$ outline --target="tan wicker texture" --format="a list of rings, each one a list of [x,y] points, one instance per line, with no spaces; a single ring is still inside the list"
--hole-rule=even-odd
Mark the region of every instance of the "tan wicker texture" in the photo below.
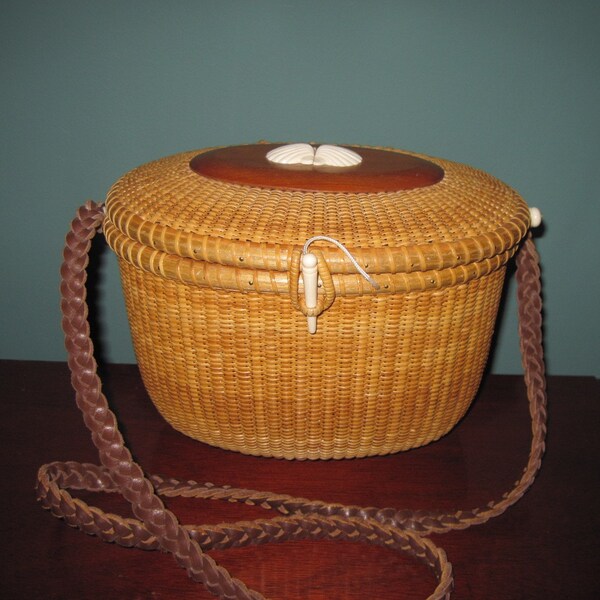
[[[157,408],[174,427],[190,436],[214,445],[251,454],[289,458],[327,459],[386,454],[426,444],[447,433],[465,413],[475,394],[486,362],[507,263],[529,227],[529,209],[520,197],[501,182],[472,168],[428,157],[446,171],[442,182],[424,188],[367,194],[271,189],[237,185],[200,176],[189,169],[189,162],[198,150],[147,164],[125,175],[109,192],[104,231],[119,260],[135,350],[146,387]],[[301,302],[300,249],[308,237],[326,233],[346,245],[381,287],[377,292],[359,276],[341,251],[322,242],[315,243],[325,263],[320,293],[327,297],[326,310],[319,315],[317,335],[308,335]]]

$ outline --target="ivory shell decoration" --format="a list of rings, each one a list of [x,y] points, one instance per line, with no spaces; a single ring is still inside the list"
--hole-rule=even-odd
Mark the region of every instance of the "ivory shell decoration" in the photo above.
[[[269,161],[274,163],[290,165],[297,164],[321,166],[344,167],[349,167],[357,165],[362,162],[362,157],[355,152],[346,148],[332,145],[321,145],[315,150],[310,144],[302,143],[295,143],[276,148],[268,152],[266,156]]]
[[[295,143],[276,148],[267,153],[266,157],[270,161],[279,164],[285,164],[289,165],[296,164],[313,165],[315,150],[310,144],[304,143]]]
[[[340,167],[348,167],[357,165],[362,162],[362,157],[355,152],[346,148],[332,145],[321,145],[316,149],[313,164],[316,165],[322,165]]]

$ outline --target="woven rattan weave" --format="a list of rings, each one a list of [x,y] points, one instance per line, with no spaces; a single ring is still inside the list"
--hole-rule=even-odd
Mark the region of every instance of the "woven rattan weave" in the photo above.
[[[270,172],[282,176],[275,166],[262,169],[258,185],[211,177],[189,166],[216,151],[211,149],[175,155],[137,168],[120,179],[108,194],[104,231],[109,244],[118,255],[136,355],[148,393],[164,417],[179,431],[204,442],[249,454],[302,459],[346,458],[391,453],[425,444],[447,433],[465,413],[478,387],[492,336],[506,265],[529,227],[529,208],[513,190],[480,170],[443,160],[388,150],[364,149],[366,169],[377,168],[377,156],[431,165],[430,172],[443,174],[426,185],[396,185],[394,189],[365,192],[360,172],[326,174],[336,190],[302,189],[302,183],[318,188],[310,173],[296,173],[290,188],[268,184]],[[320,303],[311,313],[302,300],[301,247],[316,234],[334,237],[352,253],[379,287],[372,287],[338,248],[321,240],[313,245],[319,259]],[[273,146],[261,144],[239,148],[257,160]],[[316,335],[307,334],[305,314],[319,315]]]

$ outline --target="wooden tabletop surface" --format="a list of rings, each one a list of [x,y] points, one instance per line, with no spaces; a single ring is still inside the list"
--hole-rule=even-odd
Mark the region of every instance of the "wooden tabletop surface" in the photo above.
[[[250,457],[210,447],[180,435],[161,419],[147,397],[135,365],[114,365],[103,369],[105,390],[132,453],[146,472],[364,506],[431,509],[469,509],[500,497],[520,475],[528,453],[530,427],[524,388],[520,377],[488,375],[470,412],[447,437],[429,446],[393,456],[341,461],[307,462]],[[1,518],[3,554],[0,583],[2,598],[36,598],[208,599],[214,597],[190,580],[169,554],[121,548],[81,533],[44,511],[35,500],[34,485],[38,466],[56,460],[99,462],[73,399],[65,363],[0,361],[3,490]],[[503,515],[481,526],[432,537],[446,552],[455,572],[455,599],[600,598],[600,499],[600,383],[592,377],[550,377],[549,382],[549,427],[547,450],[541,472],[529,492]],[[382,548],[344,542],[304,541],[211,552],[212,556],[238,578],[270,599],[426,599],[436,586],[432,573],[411,558]],[[271,516],[261,508],[211,501],[169,498],[166,502],[184,524],[214,523]],[[126,516],[130,514],[126,502],[117,496],[73,492],[86,501]]]

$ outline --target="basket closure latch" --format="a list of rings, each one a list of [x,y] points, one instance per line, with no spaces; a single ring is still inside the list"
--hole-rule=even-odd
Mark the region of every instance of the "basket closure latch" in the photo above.
[[[312,309],[317,307],[318,289],[318,260],[315,254],[311,253],[306,253],[302,255],[301,264],[301,270],[303,278],[305,304],[308,309]],[[308,332],[312,334],[316,333],[317,325],[317,316],[307,315],[307,320]]]
[[[292,257],[290,273],[290,292],[292,304],[307,317],[307,328],[310,335],[317,332],[317,317],[334,303],[335,295],[335,287],[332,276],[322,253],[320,249],[316,248],[309,252],[310,245],[316,241],[324,241],[332,243],[342,250],[357,270],[375,289],[379,289],[379,285],[359,264],[347,248],[340,242],[328,236],[314,236],[305,243],[302,251],[296,250]],[[302,273],[304,292],[303,297],[299,297],[298,284],[300,273]],[[320,287],[323,293],[318,293]]]

